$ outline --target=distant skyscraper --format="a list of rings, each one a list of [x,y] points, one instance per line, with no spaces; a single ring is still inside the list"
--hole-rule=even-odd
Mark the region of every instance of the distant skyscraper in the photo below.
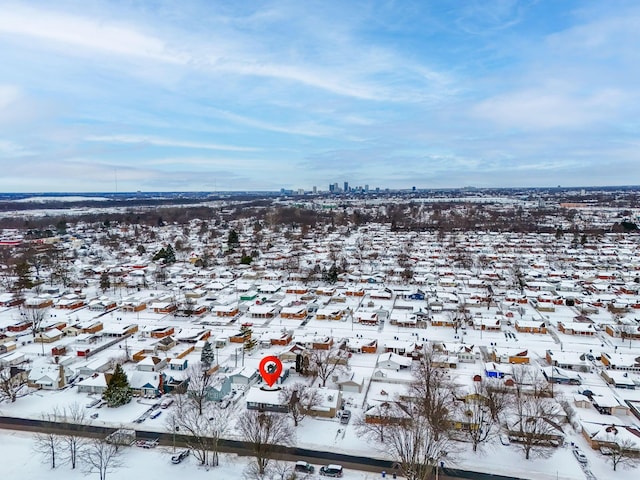
[[[336,184],[330,184],[329,187],[329,192],[334,193],[335,189],[334,185]]]
[[[336,181],[333,185],[333,191],[334,193],[338,193],[339,191],[339,187],[337,182]]]
[[[369,190],[369,185],[367,184],[365,184],[364,189],[365,192],[368,192]]]
[[[344,192],[348,192],[349,190],[349,184],[346,180],[344,183]]]
[[[317,193],[317,186],[313,186],[313,190],[312,188],[313,194],[315,194]]]

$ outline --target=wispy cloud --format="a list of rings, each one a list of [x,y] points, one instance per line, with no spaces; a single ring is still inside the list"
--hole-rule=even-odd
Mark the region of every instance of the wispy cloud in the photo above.
[[[155,188],[200,189],[217,182],[231,188],[294,188],[328,184],[343,178],[354,184],[407,187],[406,182],[424,186],[543,184],[565,183],[567,177],[583,185],[592,171],[611,182],[633,178],[640,105],[639,7],[633,2],[618,2],[615,9],[596,0],[570,1],[475,0],[443,6],[436,2],[328,1],[209,2],[196,0],[154,3],[97,1],[80,5],[76,0],[6,2],[0,17],[0,60],[3,76],[0,86],[0,157],[17,160],[0,175],[0,190],[69,188],[80,183],[87,190],[108,190],[115,168],[123,189]]]
[[[507,127],[512,130],[527,129],[579,128],[596,124],[610,119],[614,114],[618,106],[624,102],[624,95],[616,90],[604,91],[589,95],[579,96],[571,92],[565,93],[546,89],[532,90],[518,91],[496,96],[483,101],[473,108],[472,113],[482,119],[490,121],[502,127]]]
[[[124,23],[89,18],[71,14],[14,4],[9,8],[4,8],[0,20],[0,34],[8,34],[26,37],[32,37],[46,41],[66,44],[76,49],[83,50],[95,50],[111,54],[145,58],[172,63],[184,63],[186,58],[168,50],[165,42],[154,36],[146,34],[131,26]]]
[[[107,135],[99,136],[87,136],[85,140],[92,142],[134,144],[163,147],[172,147],[189,149],[208,150],[217,150],[243,152],[254,152],[259,150],[258,148],[245,146],[229,145],[210,143],[195,142],[141,135]]]

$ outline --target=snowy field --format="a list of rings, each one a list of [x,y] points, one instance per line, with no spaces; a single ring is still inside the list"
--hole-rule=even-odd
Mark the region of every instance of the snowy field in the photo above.
[[[193,456],[189,456],[180,464],[172,464],[171,459],[173,452],[172,447],[158,447],[154,449],[146,449],[130,447],[124,449],[120,460],[122,465],[107,474],[107,479],[139,479],[172,480],[176,478],[188,478],[189,480],[220,479],[234,480],[243,478],[250,458],[227,454],[220,454],[220,466],[207,468],[199,466]],[[35,436],[22,432],[0,431],[0,442],[2,446],[0,457],[3,467],[3,478],[33,480],[79,480],[99,478],[97,472],[87,474],[80,464],[74,471],[65,463],[51,470],[49,462],[33,450]],[[345,469],[343,478],[355,480],[372,480],[381,474]]]

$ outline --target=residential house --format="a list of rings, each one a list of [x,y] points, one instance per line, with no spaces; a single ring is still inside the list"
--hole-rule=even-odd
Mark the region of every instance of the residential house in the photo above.
[[[582,377],[577,373],[573,371],[569,370],[565,370],[555,366],[549,366],[547,367],[542,367],[542,372],[545,378],[551,383],[563,384],[568,385],[582,385]]]
[[[258,370],[247,367],[241,367],[228,375],[230,380],[232,384],[235,384],[249,386],[255,384],[260,378]]]
[[[494,347],[488,350],[490,359],[494,362],[502,363],[521,364],[526,364],[530,363],[530,357],[527,349],[522,350],[520,349],[501,347]]]
[[[547,350],[546,353],[546,360],[549,365],[559,367],[563,369],[574,370],[582,372],[587,372],[590,368],[590,363],[587,357],[589,354],[574,352],[557,351]]]
[[[497,378],[501,379],[508,375],[512,375],[512,368],[510,364],[498,363],[492,362],[488,362],[484,364],[484,373],[487,378]]]
[[[347,375],[341,378],[337,378],[333,381],[338,385],[338,389],[342,392],[358,393],[362,393],[364,387],[365,379],[363,375],[353,372],[349,372]]]
[[[168,351],[175,347],[177,345],[177,341],[171,336],[165,336],[153,345],[159,350],[162,351]]]
[[[628,450],[635,456],[640,456],[640,431],[638,428],[624,425],[608,424],[610,425],[593,425],[594,432],[590,433],[591,429],[583,428],[583,434],[593,449],[598,449],[604,451],[607,449],[614,449],[618,450],[621,448]]]
[[[522,333],[526,333],[547,334],[547,327],[545,321],[527,320],[519,319],[515,321],[515,328],[518,332]]]
[[[380,354],[376,363],[376,367],[378,368],[394,370],[398,371],[402,369],[407,369],[411,368],[412,363],[412,359],[392,352],[388,352],[386,353]]]
[[[372,406],[365,410],[364,415],[365,423],[372,424],[402,424],[411,420],[411,416],[403,407],[402,403],[394,401],[384,401]]]
[[[53,329],[42,331],[36,334],[35,339],[34,337],[34,342],[41,343],[51,343],[60,340],[64,336],[64,332],[57,328],[53,328]]]
[[[246,392],[246,408],[250,410],[268,411],[270,412],[287,413],[289,410],[289,400],[280,394],[281,390],[279,389],[275,390],[263,387],[253,386]]]
[[[187,369],[188,367],[188,359],[186,358],[173,358],[169,360],[169,369],[175,371],[183,371]]]
[[[640,372],[640,356],[636,356],[635,354],[627,354],[619,353],[601,352],[601,361],[608,369]]]
[[[277,316],[281,307],[274,305],[261,305],[252,305],[249,307],[248,314],[251,318],[273,318]]]
[[[158,372],[165,368],[167,363],[166,359],[155,356],[147,356],[142,359],[136,363],[136,368],[138,371],[151,372]]]
[[[231,380],[228,376],[222,375],[215,375],[212,379],[206,390],[206,399],[210,401],[214,401],[218,402],[231,393],[232,389],[232,384]]]
[[[593,323],[573,322],[562,322],[558,321],[557,326],[558,330],[563,333],[569,335],[590,336],[594,336],[596,332],[595,327]]]
[[[604,369],[600,371],[600,376],[609,384],[620,389],[629,389],[633,390],[640,387],[640,376],[639,376],[632,372],[618,370]]]
[[[292,305],[283,307],[280,313],[280,317],[287,319],[302,320],[306,317],[307,313],[306,304],[299,304],[297,305]]]
[[[112,374],[110,373],[94,373],[88,377],[81,380],[76,383],[77,387],[77,391],[80,393],[99,394],[101,395],[106,389]]]
[[[165,379],[165,374],[153,371],[132,371],[127,373],[130,387],[134,395],[146,397],[157,397],[164,393],[165,393],[163,386]]]
[[[315,390],[320,401],[317,405],[312,406],[307,412],[307,414],[315,417],[330,418],[334,418],[337,414],[342,404],[342,395],[341,391],[324,387],[316,388]]]
[[[29,371],[28,378],[28,385],[33,388],[49,390],[57,390],[65,386],[67,382],[67,378],[64,366],[60,365],[46,365],[34,367]]]
[[[239,310],[237,304],[229,304],[227,305],[214,305],[211,309],[214,315],[218,317],[233,317],[239,313]]]
[[[178,308],[175,302],[168,300],[166,301],[159,301],[153,302],[150,306],[151,310],[155,313],[164,315],[174,313]]]
[[[333,306],[329,306],[324,308],[319,308],[316,313],[316,320],[341,320],[345,313],[345,309],[343,308]]]
[[[349,352],[354,353],[364,353],[373,354],[377,353],[378,347],[378,339],[365,338],[355,337],[357,338],[349,337],[346,345]]]

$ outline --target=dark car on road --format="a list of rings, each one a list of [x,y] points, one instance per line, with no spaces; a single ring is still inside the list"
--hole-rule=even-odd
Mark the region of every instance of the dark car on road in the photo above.
[[[312,474],[315,470],[315,467],[307,462],[303,461],[297,461],[294,468],[294,471],[299,472]]]
[[[320,468],[320,475],[331,477],[342,477],[343,473],[343,467],[340,465],[333,464],[329,464]]]

